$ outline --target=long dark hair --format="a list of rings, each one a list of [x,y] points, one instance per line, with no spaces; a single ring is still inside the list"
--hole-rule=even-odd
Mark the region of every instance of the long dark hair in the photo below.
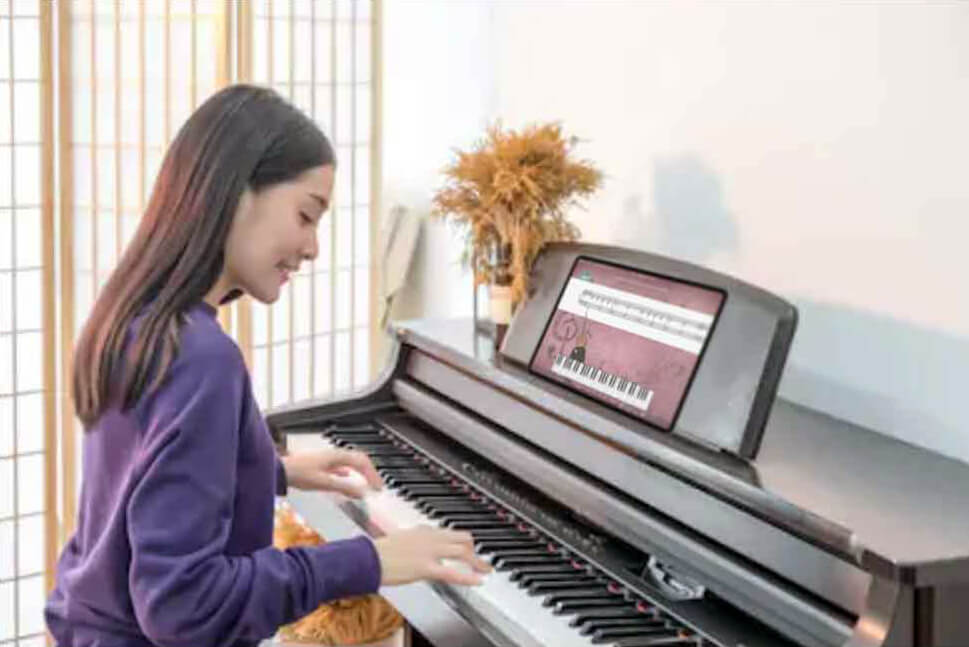
[[[118,397],[123,411],[131,407],[146,390],[156,389],[178,351],[178,333],[182,314],[211,290],[223,270],[225,246],[232,219],[246,187],[256,192],[268,186],[290,180],[308,169],[335,163],[332,146],[313,121],[271,89],[236,84],[218,92],[199,107],[183,125],[168,150],[160,168],[147,208],[138,228],[96,300],[75,348],[72,391],[77,414],[87,430]],[[126,333],[134,317],[144,310],[144,317],[123,358]],[[238,290],[223,297],[223,304],[241,295]]]

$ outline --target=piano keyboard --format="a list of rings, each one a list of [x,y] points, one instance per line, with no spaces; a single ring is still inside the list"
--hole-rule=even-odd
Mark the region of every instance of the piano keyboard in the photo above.
[[[560,353],[555,359],[551,369],[553,373],[566,377],[576,382],[628,405],[635,407],[643,411],[647,411],[653,396],[653,391],[637,383],[618,375],[607,372],[593,366],[580,362]]]
[[[648,647],[713,647],[713,643],[701,638],[673,617],[641,597],[631,594],[600,570],[494,500],[416,451],[389,431],[370,425],[333,427],[323,433],[325,439],[337,446],[367,452],[387,486],[381,491],[367,495],[362,504],[371,522],[384,532],[425,524],[471,532],[477,552],[492,563],[494,569],[478,587],[449,587],[457,596],[510,635],[517,645]]]

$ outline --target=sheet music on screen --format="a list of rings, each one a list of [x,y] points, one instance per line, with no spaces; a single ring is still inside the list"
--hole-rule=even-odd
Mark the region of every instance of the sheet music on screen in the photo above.
[[[581,257],[576,262],[530,365],[532,371],[666,430],[672,427],[725,298],[723,291]]]

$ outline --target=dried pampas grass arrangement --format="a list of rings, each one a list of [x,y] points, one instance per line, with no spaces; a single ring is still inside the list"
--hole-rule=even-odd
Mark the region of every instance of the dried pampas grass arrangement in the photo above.
[[[476,285],[495,282],[497,250],[510,250],[510,265],[512,301],[519,304],[527,293],[529,272],[538,253],[547,242],[576,240],[581,232],[565,218],[565,209],[578,203],[578,198],[590,196],[601,184],[603,174],[588,161],[575,161],[569,156],[578,140],[574,137],[564,138],[560,124],[532,125],[520,131],[502,130],[500,122],[488,128],[486,137],[469,152],[457,151],[457,158],[443,170],[447,181],[433,198],[433,215],[467,229],[465,260],[471,264]]]

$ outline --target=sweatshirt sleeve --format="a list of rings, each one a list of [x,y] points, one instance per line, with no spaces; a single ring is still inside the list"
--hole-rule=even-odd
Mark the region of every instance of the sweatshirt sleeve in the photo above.
[[[137,620],[150,641],[168,647],[231,644],[239,640],[259,640],[272,636],[280,625],[295,621],[328,600],[374,592],[379,587],[380,562],[370,538],[363,536],[318,546],[280,550],[270,547],[243,556],[224,553],[231,527],[235,496],[237,456],[246,374],[241,359],[228,352],[210,349],[195,358],[176,362],[164,387],[156,394],[146,432],[145,459],[126,508],[131,553],[129,587]]]

